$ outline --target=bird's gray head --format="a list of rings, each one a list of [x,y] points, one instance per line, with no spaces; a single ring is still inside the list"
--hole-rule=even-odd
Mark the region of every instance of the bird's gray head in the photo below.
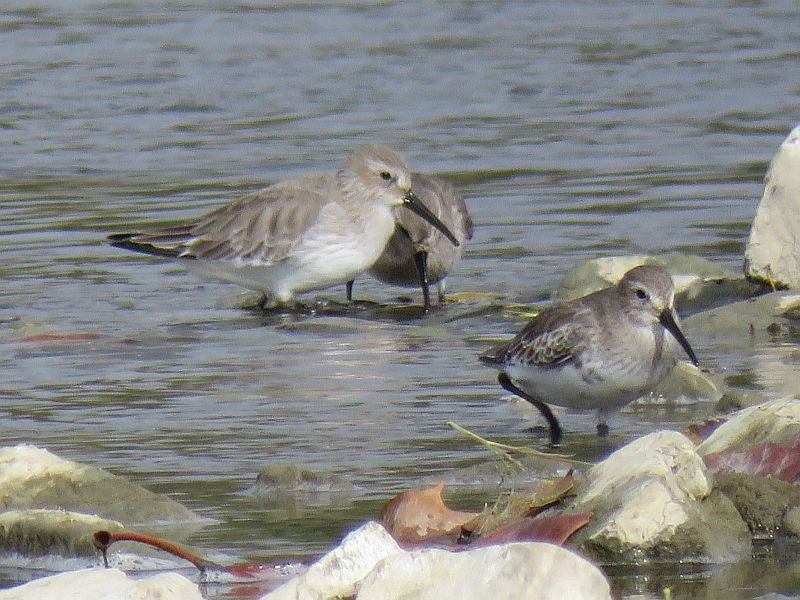
[[[386,146],[375,144],[368,144],[360,147],[352,154],[345,165],[345,169],[354,179],[353,183],[360,188],[359,192],[381,201],[391,206],[404,205],[404,198],[411,190],[411,173],[403,158]]]
[[[417,214],[444,234],[454,246],[458,246],[459,242],[446,226],[425,205],[412,191],[412,175],[404,160],[388,147],[376,144],[367,144],[357,149],[351,156],[344,167],[339,173],[339,182],[350,194],[389,206],[403,206]]]
[[[657,316],[665,310],[672,310],[674,302],[674,286],[672,278],[666,270],[656,265],[642,265],[634,268],[625,273],[618,285],[629,302],[633,304],[647,308],[649,313]]]
[[[674,286],[672,278],[666,270],[661,267],[653,265],[641,265],[626,272],[618,285],[625,299],[630,305],[639,309],[630,313],[638,315],[644,320],[651,324],[660,323],[678,342],[692,361],[694,365],[698,365],[698,360],[691,346],[678,325],[674,309]]]

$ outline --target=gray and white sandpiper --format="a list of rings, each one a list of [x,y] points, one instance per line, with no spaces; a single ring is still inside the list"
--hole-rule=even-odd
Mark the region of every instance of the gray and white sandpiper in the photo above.
[[[204,277],[227,281],[264,293],[263,305],[287,303],[298,293],[315,290],[350,281],[375,263],[395,230],[397,215],[392,209],[401,206],[414,212],[442,232],[452,245],[460,243],[443,223],[420,201],[413,191],[411,173],[402,157],[383,145],[369,144],[358,148],[338,171],[318,173],[284,181],[247,195],[184,224],[163,229],[110,235],[107,240],[114,246],[147,254],[177,259],[190,270]]]
[[[460,243],[455,246],[441,231],[411,212],[395,208],[396,222],[395,230],[380,257],[369,270],[370,275],[384,283],[406,287],[421,286],[425,312],[430,308],[429,284],[437,284],[439,303],[444,299],[444,279],[462,256],[465,243],[473,236],[473,223],[462,195],[449,183],[443,179],[415,172],[412,176],[412,189],[424,205],[446,225]],[[348,300],[352,299],[352,280],[347,287]]]
[[[596,409],[598,413],[598,434],[605,435],[608,429],[605,423],[606,414],[640,397],[665,377],[677,363],[683,350],[694,365],[698,364],[695,353],[679,327],[674,308],[674,284],[666,269],[652,265],[642,265],[629,270],[616,286],[597,291],[580,298],[551,306],[529,321],[513,340],[486,352],[479,357],[483,362],[501,370],[498,380],[502,387],[532,403],[546,418],[550,427],[550,442],[554,447],[560,443],[562,429],[546,403],[576,409]]]

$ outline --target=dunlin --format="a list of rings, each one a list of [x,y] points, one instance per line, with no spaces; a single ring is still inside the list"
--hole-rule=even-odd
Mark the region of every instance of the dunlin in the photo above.
[[[452,244],[457,246],[459,242],[443,223],[412,192],[412,175],[403,159],[390,149],[379,145],[366,145],[356,150],[336,173],[318,173],[284,181],[250,194],[184,224],[164,229],[110,235],[111,245],[143,253],[177,259],[189,269],[202,276],[232,282],[264,293],[264,300],[275,304],[289,302],[295,294],[347,282],[371,267],[381,254],[394,231],[397,217],[392,208],[401,206],[411,210],[441,231]]]
[[[473,233],[473,223],[463,198],[452,185],[442,179],[419,173],[412,173],[412,189],[429,210],[439,218],[455,236],[461,245],[456,246],[438,229],[409,211],[394,209],[397,223],[393,234],[380,257],[368,271],[372,276],[385,283],[406,287],[421,286],[426,312],[430,306],[429,284],[437,284],[439,302],[444,300],[444,279],[462,255],[465,242],[471,238]],[[352,298],[352,282],[348,282],[347,297]]]
[[[674,309],[674,287],[670,275],[659,266],[645,265],[629,270],[616,286],[547,308],[529,322],[514,339],[481,355],[481,361],[500,369],[499,382],[502,387],[532,403],[549,422],[551,445],[559,445],[562,429],[546,403],[577,409],[596,409],[598,413],[598,434],[606,435],[605,417],[607,413],[636,399],[648,391],[667,375],[679,360],[682,348],[693,364],[698,365],[694,352],[678,325]]]

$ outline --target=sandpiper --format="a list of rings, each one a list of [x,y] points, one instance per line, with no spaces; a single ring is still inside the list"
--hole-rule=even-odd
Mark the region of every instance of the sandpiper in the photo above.
[[[177,259],[189,269],[202,276],[232,282],[264,293],[263,305],[289,302],[295,294],[350,281],[373,264],[381,254],[394,231],[397,217],[391,208],[402,206],[411,210],[440,230],[454,246],[460,242],[413,192],[411,172],[401,157],[385,146],[370,144],[358,148],[337,172],[317,173],[281,182],[245,196],[187,223],[164,229],[109,235],[108,240],[114,246],[153,255]]]
[[[471,238],[473,233],[473,223],[463,198],[452,185],[442,179],[415,172],[412,176],[412,189],[429,210],[439,218],[455,236],[460,243],[457,247],[440,231],[429,223],[408,211],[394,209],[396,216],[396,228],[380,257],[368,271],[372,276],[385,283],[406,287],[421,286],[423,295],[425,312],[430,308],[429,284],[437,284],[439,302],[444,300],[444,279],[462,255],[465,242]],[[348,300],[352,299],[352,280],[347,287]]]
[[[561,427],[546,403],[577,409],[596,409],[598,413],[598,434],[604,435],[609,431],[604,421],[607,413],[632,401],[648,391],[667,375],[679,360],[682,348],[694,365],[698,364],[695,353],[679,327],[674,309],[674,286],[670,275],[661,267],[643,264],[628,271],[616,286],[604,289],[576,299],[551,306],[529,321],[513,340],[479,356],[482,361],[501,370],[498,380],[502,387],[532,403],[546,418],[550,427],[550,442],[554,447],[560,443]]]

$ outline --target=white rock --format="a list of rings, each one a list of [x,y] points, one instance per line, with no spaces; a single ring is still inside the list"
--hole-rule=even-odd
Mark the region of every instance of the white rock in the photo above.
[[[69,475],[75,478],[79,477],[85,469],[84,465],[58,457],[46,450],[27,444],[0,448],[0,487],[7,489],[18,486],[31,479],[37,479],[57,475]]]
[[[437,600],[451,598],[468,598],[472,600],[560,600],[564,599],[603,600],[611,598],[609,586],[602,572],[587,560],[568,550],[550,544],[529,542],[486,547],[457,553],[436,549],[400,553],[385,558],[372,570],[359,587],[357,600]]]
[[[800,231],[800,124],[792,130],[779,148],[772,160],[765,179],[764,191],[753,222],[745,251],[745,271],[748,277],[796,289],[800,287],[800,247],[797,242]]]
[[[690,514],[686,504],[707,497],[711,488],[703,462],[689,439],[677,432],[661,431],[639,438],[614,453],[589,471],[574,509],[596,511],[599,504],[608,512],[600,520],[602,526],[593,533],[589,540],[602,538],[613,541],[621,549],[648,546],[689,520]]]
[[[148,578],[130,579],[122,570],[94,568],[66,572],[32,581],[26,584],[0,592],[0,600],[165,600],[203,600],[196,584],[176,573],[161,573]]]
[[[771,401],[739,411],[714,431],[697,449],[700,455],[723,451],[729,449],[746,450],[767,442],[780,442],[800,432],[800,401],[795,396]]]
[[[608,498],[611,493],[618,494],[628,487],[635,492],[639,482],[646,479],[661,479],[674,498],[703,498],[711,491],[703,462],[697,454],[691,441],[682,434],[672,431],[658,431],[637,439],[616,451],[605,460],[593,467],[587,474],[586,488],[582,488],[580,499],[584,502],[592,501],[596,496]]]
[[[659,431],[634,440],[591,469],[578,489],[578,497],[569,511],[594,513],[594,517],[588,526],[577,533],[573,541],[586,551],[605,560],[635,560],[651,558],[662,560],[688,556],[713,562],[729,562],[749,555],[751,539],[747,527],[727,498],[711,495],[711,484],[704,464],[690,440],[680,433],[669,431]]]
[[[369,522],[346,536],[341,544],[316,562],[303,574],[263,597],[262,600],[312,600],[354,596],[357,584],[371,571],[378,561],[388,556],[402,552],[402,550],[384,527],[375,522]]]

